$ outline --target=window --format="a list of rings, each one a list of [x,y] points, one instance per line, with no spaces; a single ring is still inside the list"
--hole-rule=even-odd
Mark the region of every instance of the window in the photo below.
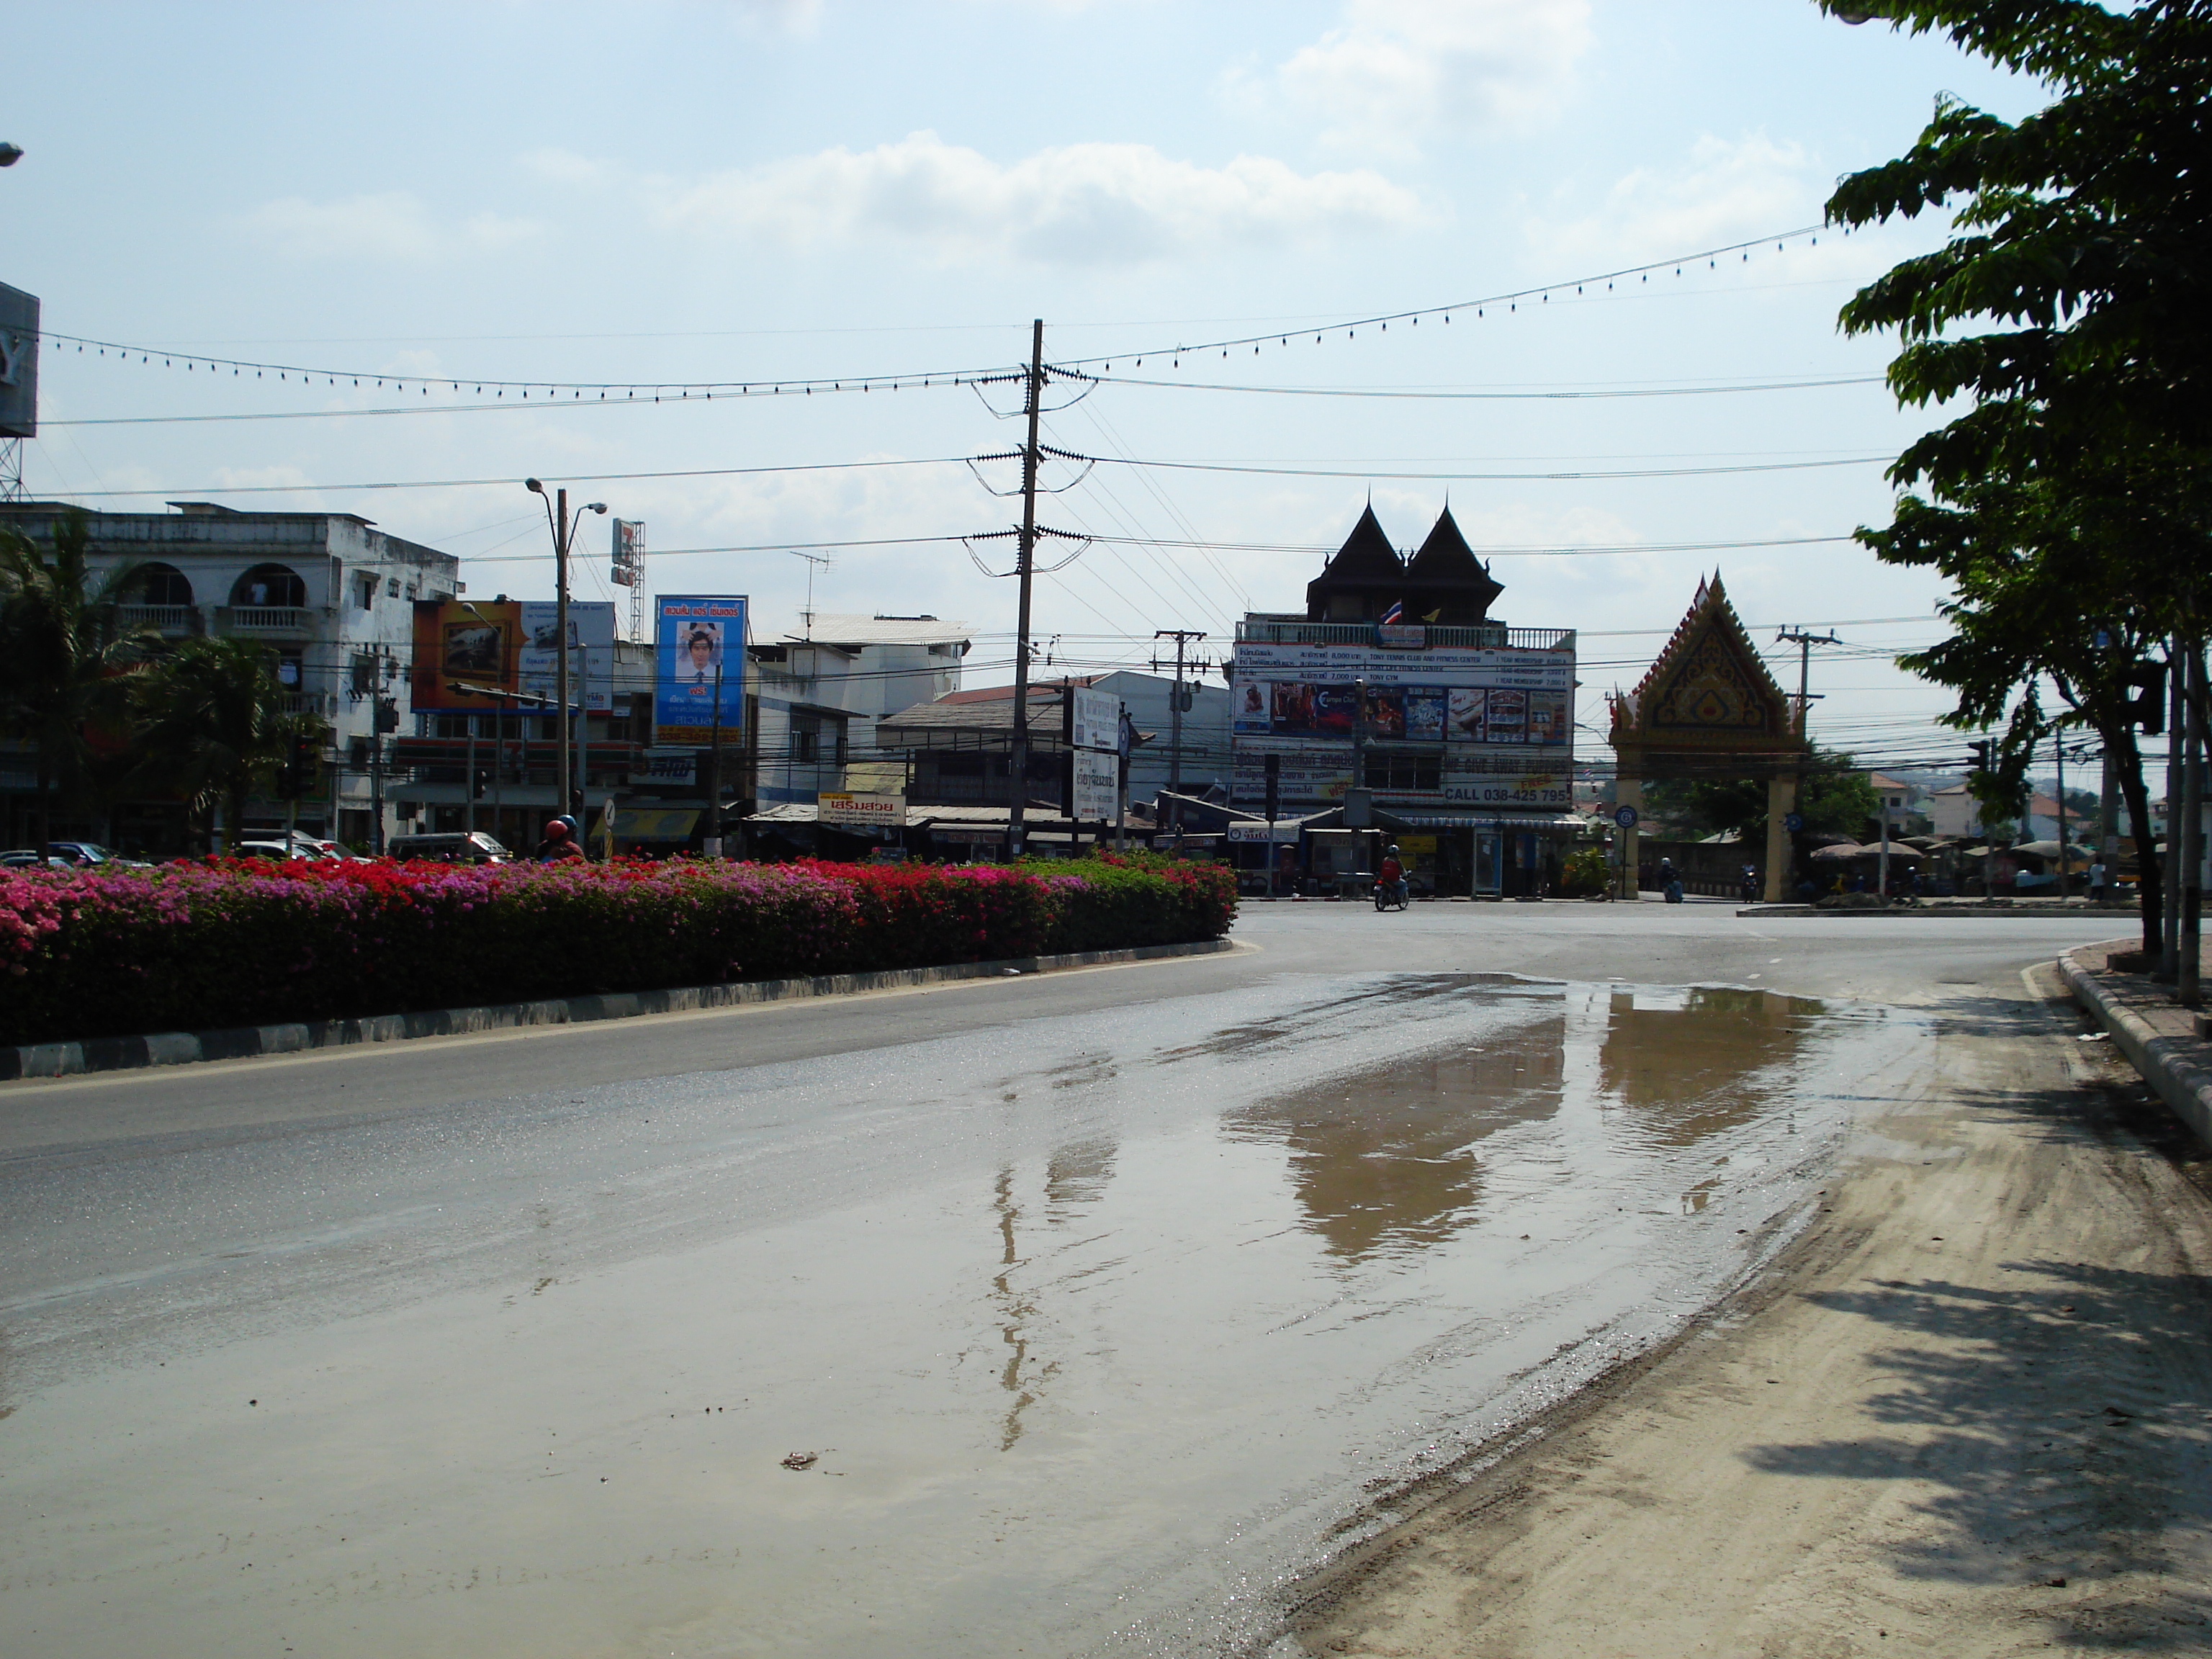
[[[266,564],[254,567],[240,578],[232,592],[231,603],[234,607],[257,608],[303,608],[307,603],[304,581],[295,572],[282,565]]]
[[[349,690],[356,698],[371,694],[376,690],[378,659],[373,653],[357,653],[351,657]]]
[[[356,580],[356,594],[358,608],[363,611],[372,611],[374,607],[377,582],[374,574],[362,574]]]
[[[818,762],[820,756],[820,732],[817,726],[800,726],[794,723],[791,733],[791,752],[793,761],[797,763],[810,764]]]
[[[1380,751],[1370,750],[1365,757],[1365,784],[1373,790],[1436,792],[1440,789],[1441,753],[1437,751]]]
[[[190,580],[174,567],[161,563],[150,563],[141,568],[133,583],[138,602],[149,606],[165,607],[189,606],[194,603]]]
[[[302,661],[301,653],[296,651],[285,651],[279,654],[276,665],[276,677],[279,684],[287,692],[298,692],[302,687]]]
[[[400,585],[397,576],[388,579],[386,587],[387,596],[398,599],[400,595]]]

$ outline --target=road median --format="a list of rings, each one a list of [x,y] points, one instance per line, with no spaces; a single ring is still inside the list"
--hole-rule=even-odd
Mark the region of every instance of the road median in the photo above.
[[[168,1032],[0,1048],[0,1081],[55,1078],[120,1070],[298,1053],[325,1048],[532,1027],[544,1027],[739,1006],[1224,952],[1237,948],[1233,940],[1224,939],[908,969],[578,996],[330,1020],[282,1023],[195,1032]]]

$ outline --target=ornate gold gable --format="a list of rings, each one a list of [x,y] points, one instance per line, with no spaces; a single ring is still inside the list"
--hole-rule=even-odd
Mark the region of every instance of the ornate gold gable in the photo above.
[[[1764,757],[1802,750],[1802,721],[1790,699],[1769,674],[1726,596],[1719,574],[1700,583],[1692,605],[1661,653],[1632,692],[1613,694],[1611,742],[1626,766],[1677,752],[1708,757],[1717,751]]]
[[[1768,799],[1764,891],[1770,902],[1784,896],[1791,860],[1786,823],[1796,798],[1796,758],[1805,751],[1802,712],[1771,677],[1729,602],[1718,573],[1701,583],[1690,609],[1655,662],[1632,690],[1612,694],[1610,741],[1617,754],[1618,892],[1627,898],[1642,891],[1637,822],[1645,779],[1732,776],[1766,779]]]

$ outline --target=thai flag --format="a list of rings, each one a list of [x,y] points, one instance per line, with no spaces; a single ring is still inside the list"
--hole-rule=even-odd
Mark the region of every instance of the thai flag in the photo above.
[[[1381,624],[1386,626],[1397,624],[1401,621],[1403,611],[1402,601],[1394,601],[1380,619]]]

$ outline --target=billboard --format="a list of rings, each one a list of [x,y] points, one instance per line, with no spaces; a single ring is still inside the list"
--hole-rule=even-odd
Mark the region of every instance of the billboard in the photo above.
[[[28,438],[36,436],[38,349],[40,339],[40,301],[36,297],[0,283],[0,438]]]
[[[665,596],[656,600],[655,741],[661,744],[710,744],[715,739],[717,674],[720,684],[719,726],[725,745],[742,739],[744,712],[747,598],[744,596]]]
[[[416,601],[414,607],[414,666],[410,687],[411,708],[422,712],[487,712],[501,708],[532,712],[528,698],[540,699],[550,711],[556,691],[558,609],[555,601]],[[568,609],[572,705],[581,690],[583,706],[603,713],[610,708],[613,672],[614,606],[605,602],[572,602]]]
[[[1121,702],[1115,694],[1078,688],[1072,692],[1071,746],[1076,749],[1118,752],[1121,742]]]
[[[902,828],[906,823],[906,803],[904,796],[866,794],[824,791],[817,795],[817,822],[824,825],[844,828]]]
[[[1368,741],[1369,779],[1379,799],[1504,807],[1563,807],[1569,805],[1575,660],[1572,650],[1442,647],[1415,651],[1374,647],[1244,642],[1237,647],[1232,677],[1232,799],[1246,804],[1264,799],[1263,757],[1279,755],[1284,802],[1333,805],[1353,782],[1352,738],[1362,728]]]
[[[1115,819],[1121,811],[1120,761],[1115,753],[1079,748],[1072,752],[1072,817],[1079,822],[1107,822]]]
[[[642,521],[616,520],[611,520],[612,530],[610,580],[617,585],[634,587],[641,584],[644,554]]]

